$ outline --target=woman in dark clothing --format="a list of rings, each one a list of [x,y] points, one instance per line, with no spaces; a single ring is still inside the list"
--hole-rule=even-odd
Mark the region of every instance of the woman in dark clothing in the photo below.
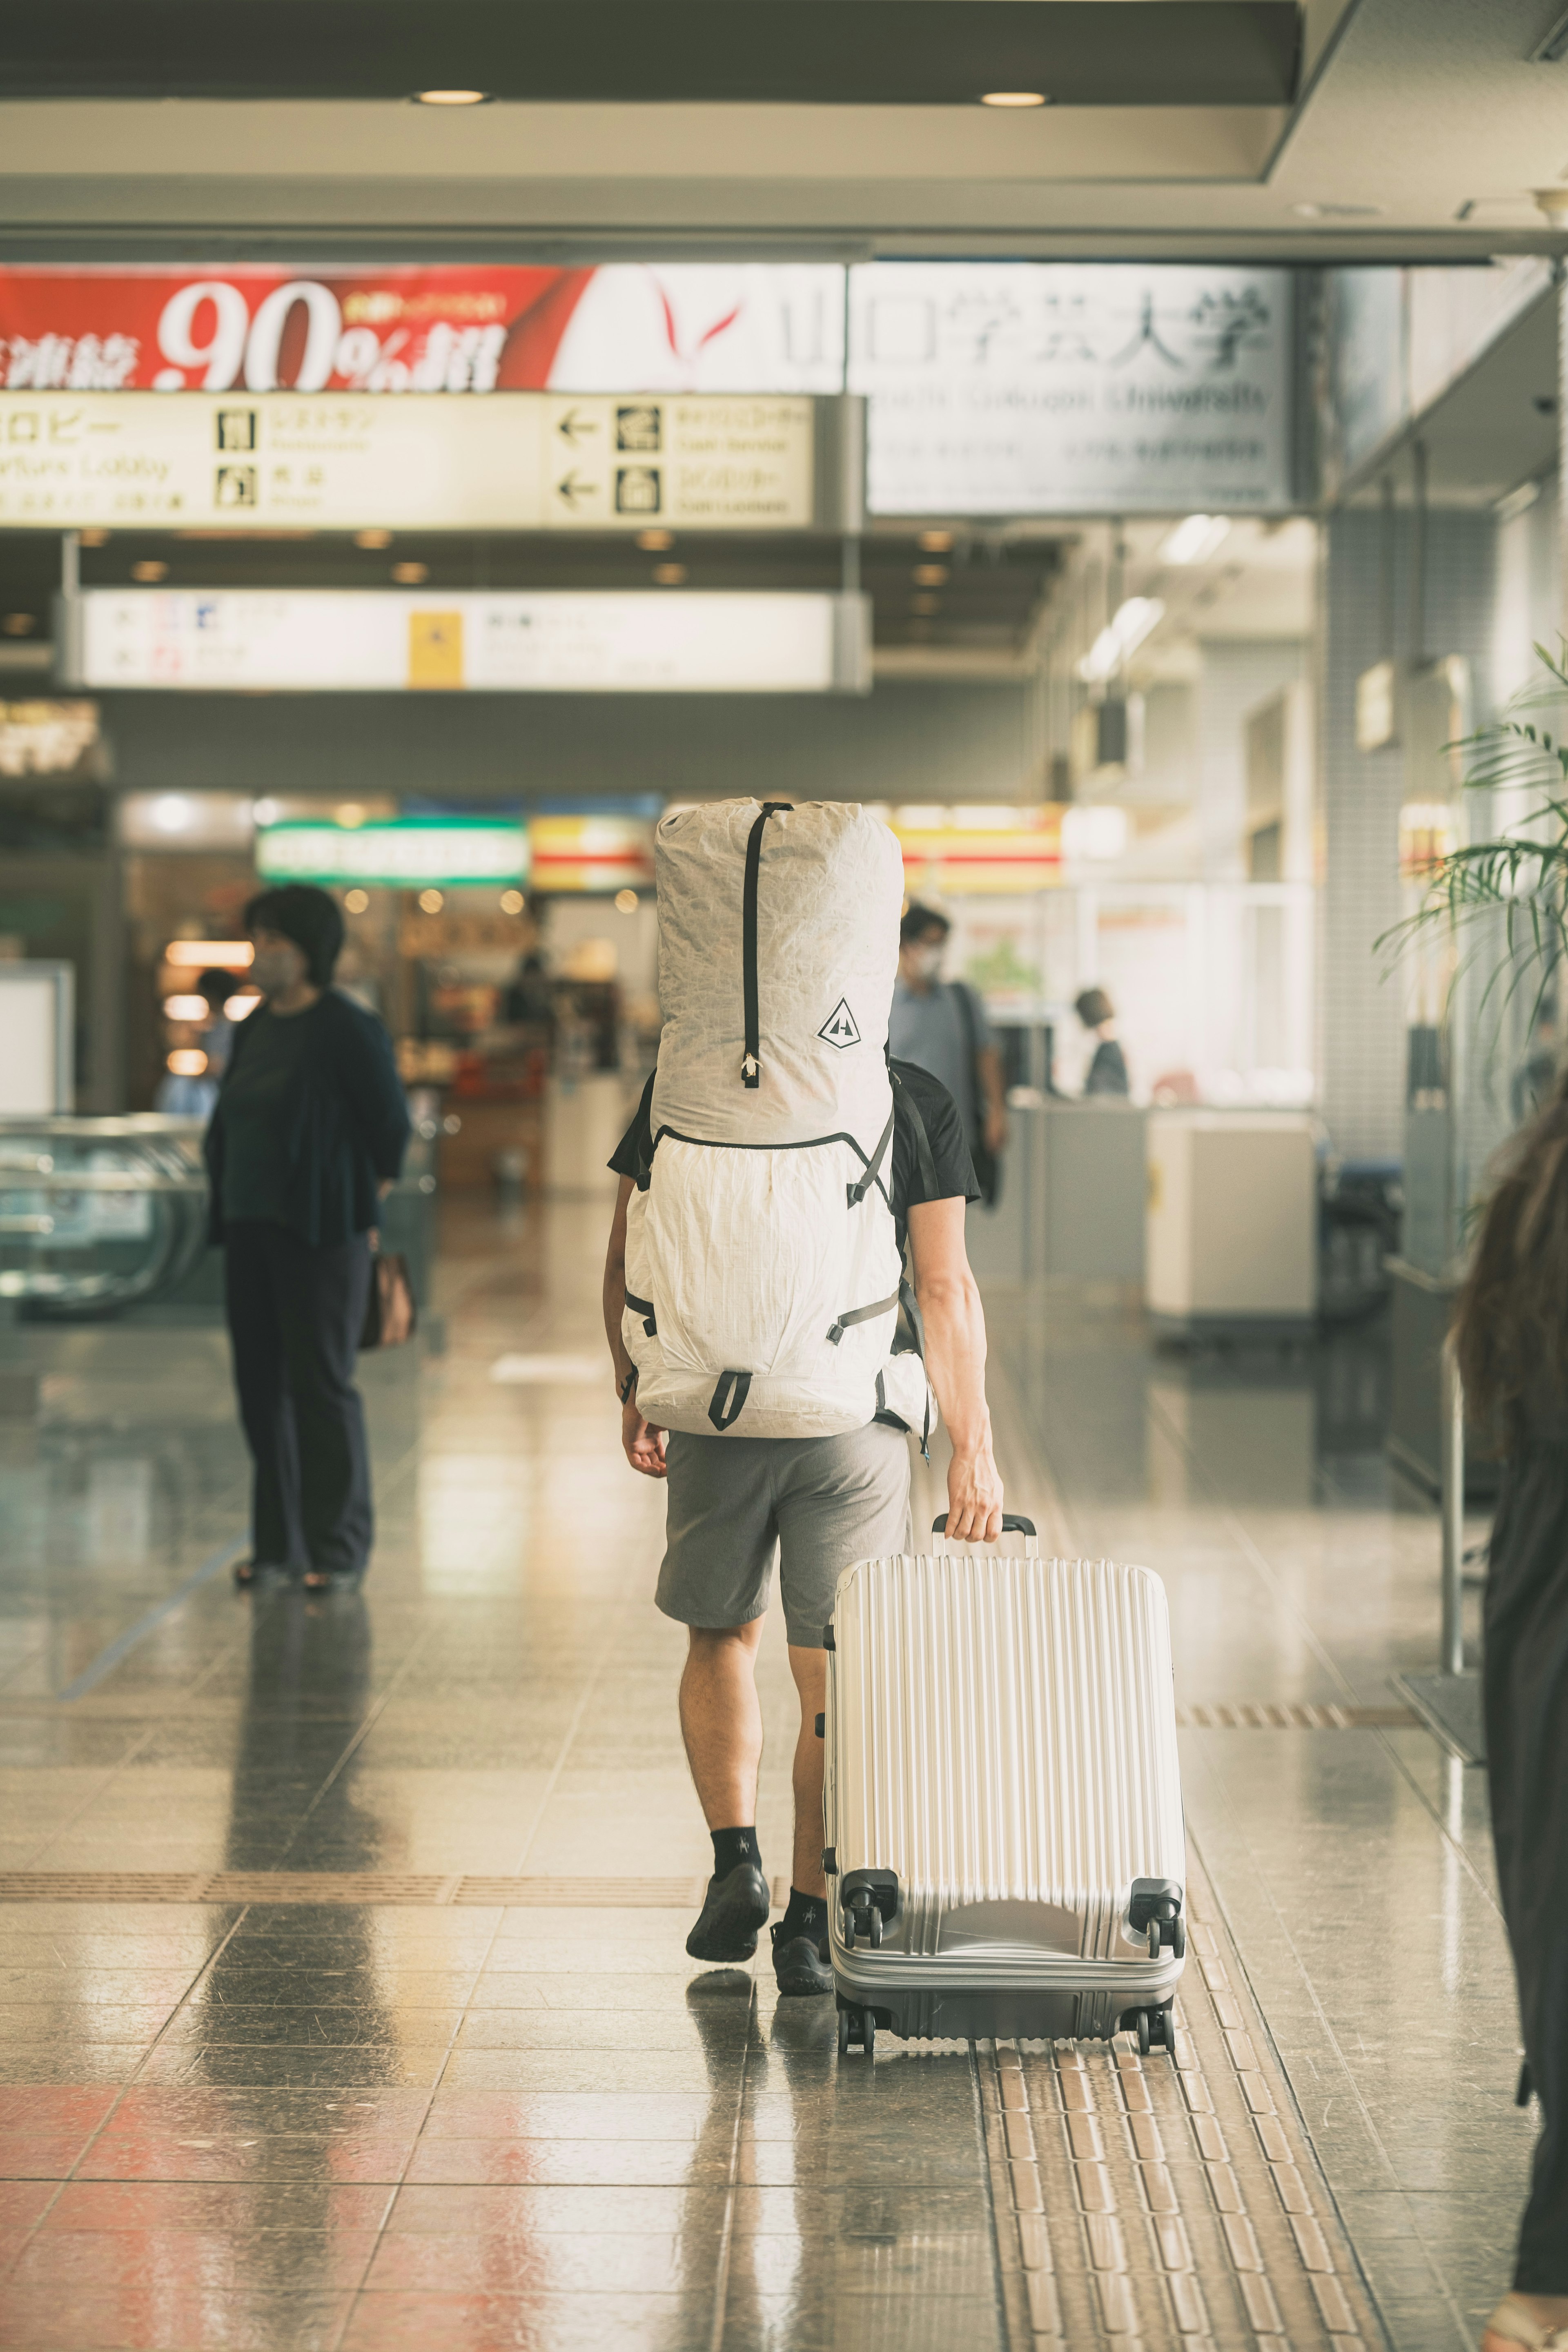
[[[1094,987],[1083,990],[1075,1001],[1074,1009],[1081,1024],[1096,1038],[1096,1046],[1083,1088],[1085,1097],[1129,1097],[1130,1082],[1124,1053],[1116,1036],[1114,1007],[1104,989]]]
[[[1489,2320],[1484,2352],[1521,2346],[1568,2352],[1568,1080],[1563,1080],[1518,1146],[1513,1162],[1492,1195],[1458,1310],[1455,1337],[1468,1414],[1479,1424],[1501,1431],[1505,1461],[1485,1600],[1483,1685],[1493,1826],[1502,1906],[1516,1969],[1527,2079],[1541,2105],[1542,2126],[1519,2241],[1513,2289]]]
[[[264,1570],[302,1569],[308,1589],[360,1574],[369,1559],[374,1523],[363,1408],[353,1377],[371,1280],[370,1234],[380,1199],[400,1170],[410,1126],[389,1038],[382,1024],[330,986],[344,933],[341,911],[326,891],[298,884],[259,894],[245,911],[255,950],[251,974],[266,1001],[238,1029],[206,1140],[213,1238],[226,1246],[226,1299],[241,1418],[255,1465],[252,1556],[236,1570],[236,1581],[248,1585]]]

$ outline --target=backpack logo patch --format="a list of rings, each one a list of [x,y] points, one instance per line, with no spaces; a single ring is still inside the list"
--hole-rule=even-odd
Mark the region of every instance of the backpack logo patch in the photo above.
[[[841,999],[818,1033],[819,1037],[838,1049],[846,1049],[860,1043],[860,1033],[846,999]]]

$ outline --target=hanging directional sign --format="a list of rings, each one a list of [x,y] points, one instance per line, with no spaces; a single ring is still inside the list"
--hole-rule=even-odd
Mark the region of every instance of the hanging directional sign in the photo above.
[[[355,529],[634,530],[652,526],[724,530],[858,527],[860,403],[801,395],[677,394],[565,396],[500,391],[479,402],[410,394],[393,401],[349,394],[204,394],[0,392],[0,528]]]

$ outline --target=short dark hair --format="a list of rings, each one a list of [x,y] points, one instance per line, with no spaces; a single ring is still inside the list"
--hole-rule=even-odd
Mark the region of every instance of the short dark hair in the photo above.
[[[900,948],[908,947],[934,935],[945,940],[952,929],[949,919],[937,909],[918,902],[911,902],[900,922]]]
[[[244,912],[244,926],[248,934],[259,927],[279,932],[299,946],[306,956],[310,983],[321,988],[328,987],[346,934],[342,914],[335,899],[327,891],[310,884],[291,884],[260,892],[248,902]]]
[[[1094,986],[1082,991],[1075,1001],[1074,1009],[1080,1023],[1087,1028],[1098,1028],[1115,1017],[1111,1001],[1103,987]]]
[[[214,967],[200,972],[196,984],[199,992],[214,1011],[219,1011],[236,992],[239,984],[234,975],[226,970]]]

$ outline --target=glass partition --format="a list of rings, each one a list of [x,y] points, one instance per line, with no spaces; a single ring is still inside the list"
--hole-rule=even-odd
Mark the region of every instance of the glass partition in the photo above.
[[[206,1244],[207,1188],[200,1153],[204,1121],[148,1114],[131,1117],[0,1118],[0,1299],[26,1304],[29,1314],[62,1319],[100,1315],[167,1291],[190,1270]]]

